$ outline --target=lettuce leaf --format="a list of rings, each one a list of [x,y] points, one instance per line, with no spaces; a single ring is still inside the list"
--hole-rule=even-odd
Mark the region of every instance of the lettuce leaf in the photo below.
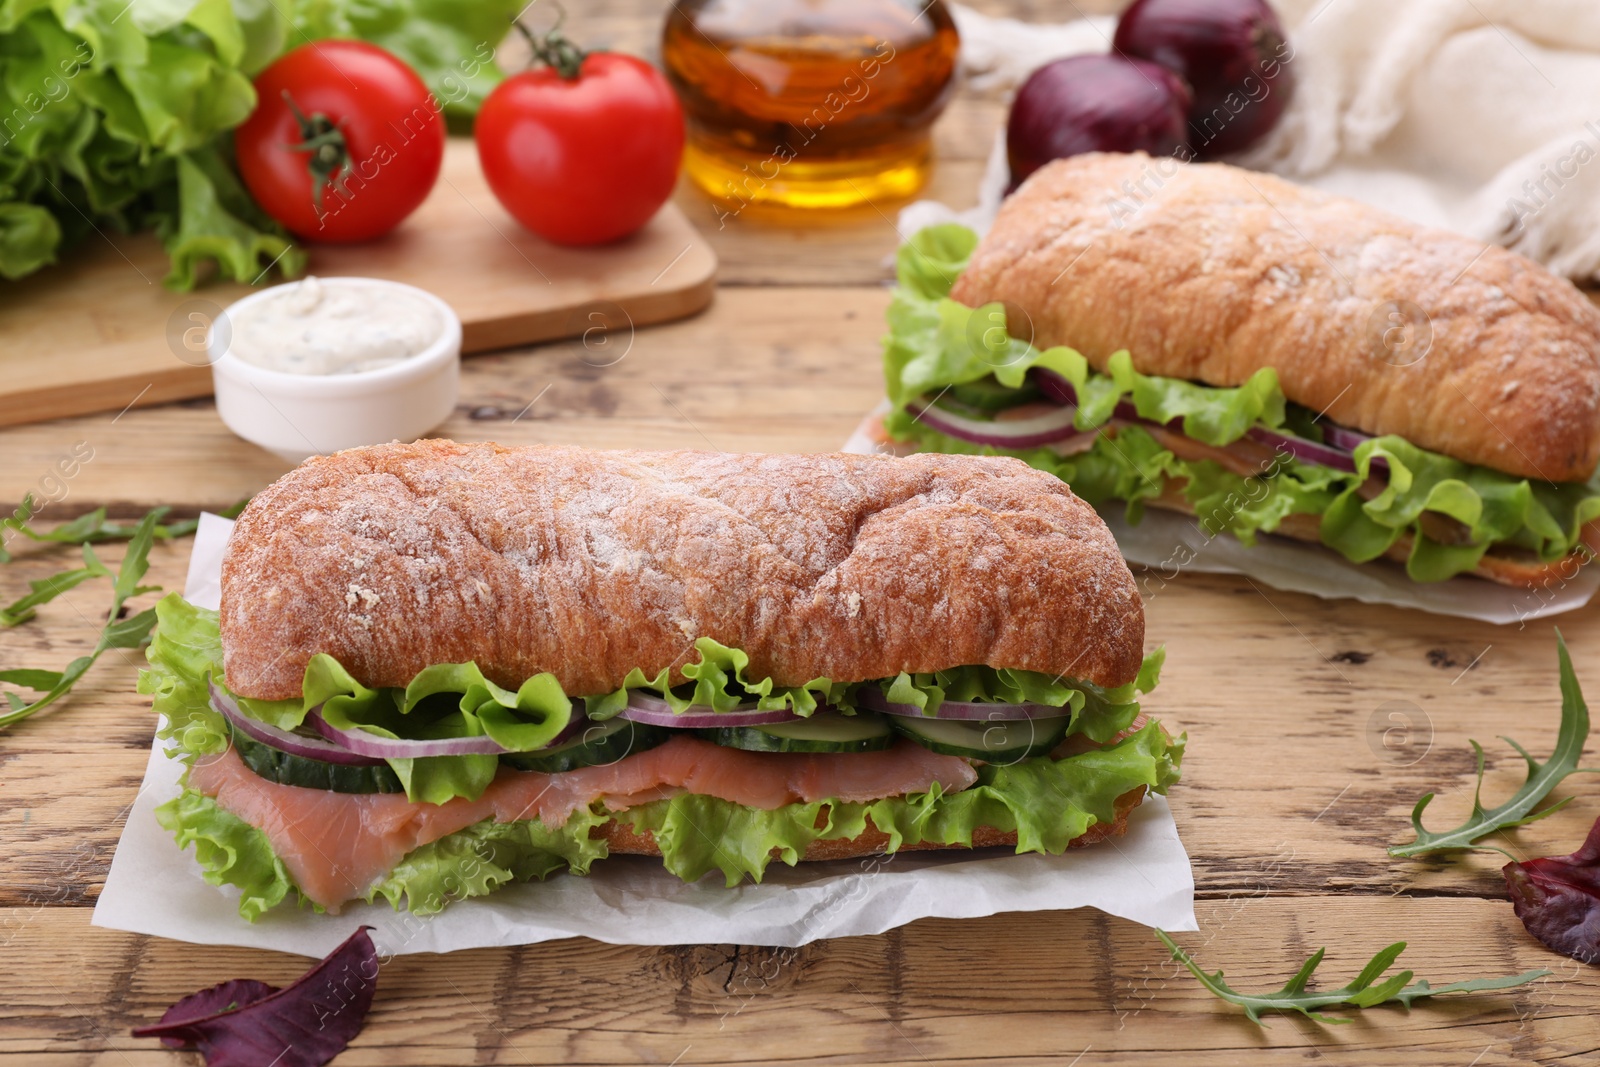
[[[435,914],[453,901],[484,895],[510,882],[541,879],[564,870],[586,875],[592,863],[608,854],[604,838],[591,838],[591,830],[611,817],[602,811],[578,809],[562,827],[547,827],[537,819],[506,823],[487,820],[413,850],[362,898],[368,902],[381,898],[418,916]],[[317,911],[324,910],[302,896],[264,833],[225,810],[212,798],[187,788],[177,797],[156,808],[159,824],[173,834],[180,849],[194,846],[196,859],[207,881],[214,885],[232,885],[240,889],[239,914],[250,922],[290,898]]]
[[[629,689],[646,688],[662,698],[676,711],[681,712],[693,705],[708,706],[719,712],[729,711],[741,703],[754,701],[757,708],[765,710],[789,709],[802,716],[810,716],[821,702],[839,703],[846,699],[849,686],[823,678],[817,678],[795,687],[776,687],[769,677],[754,682],[744,676],[750,657],[744,652],[702,636],[693,645],[700,655],[700,661],[683,665],[682,672],[693,683],[688,693],[675,692],[669,684],[671,669],[666,667],[653,678],[647,677],[638,667],[629,672],[622,687],[612,693],[585,697],[589,717],[599,720],[609,719],[619,713],[627,704]]]
[[[941,452],[1012,455],[1063,478],[1088,502],[1127,501],[1129,521],[1139,521],[1144,502],[1159,496],[1178,479],[1208,534],[1227,532],[1250,544],[1258,532],[1272,532],[1293,513],[1322,515],[1322,542],[1356,563],[1381,557],[1404,536],[1413,539],[1406,570],[1415,581],[1440,581],[1474,569],[1491,545],[1526,549],[1548,563],[1582,547],[1582,526],[1600,517],[1600,474],[1584,485],[1535,482],[1433,453],[1392,435],[1368,440],[1355,451],[1355,475],[1279,457],[1255,476],[1242,477],[1212,462],[1180,460],[1137,426],[1102,435],[1088,452],[1065,458],[1047,449],[1010,450],[978,446],[938,433],[916,420],[908,406],[948,388],[992,378],[1004,387],[1020,388],[1033,368],[1054,371],[1072,384],[1080,401],[1075,426],[1086,431],[1107,423],[1119,403],[1131,402],[1140,417],[1164,423],[1180,418],[1185,434],[1207,444],[1225,447],[1259,424],[1286,433],[1306,430],[1284,398],[1271,368],[1260,370],[1241,386],[1229,389],[1137,373],[1126,350],[1112,354],[1104,373],[1091,369],[1082,355],[1065,346],[1041,350],[1005,334],[1005,308],[996,302],[974,310],[949,299],[948,291],[977,244],[975,235],[950,223],[919,231],[898,253],[899,281],[889,307],[884,353],[886,389],[894,409],[884,422],[890,437]],[[1446,544],[1424,533],[1428,514],[1464,525],[1468,543]],[[1388,488],[1369,501],[1359,491],[1378,461],[1388,466]]]
[[[591,863],[608,855],[605,839],[591,837],[591,829],[611,819],[603,810],[577,809],[561,827],[547,827],[538,819],[501,823],[488,819],[412,851],[365,897],[369,901],[382,897],[398,911],[403,905],[413,915],[435,914],[453,901],[485,895],[507,883],[543,880],[550,875],[568,870],[580,876],[588,873]]]
[[[156,821],[175,836],[179,849],[194,846],[197,860],[207,881],[214,885],[230,884],[240,889],[239,914],[250,922],[285,900],[294,886],[282,862],[275,854],[265,833],[222,808],[213,799],[186,788],[179,796],[155,808]]]
[[[437,738],[488,735],[507,748],[522,751],[544,747],[569,724],[573,706],[551,674],[535,675],[513,693],[493,684],[472,663],[438,665],[421,672],[405,690],[375,690],[358,683],[332,656],[316,655],[308,662],[301,700],[263,701],[238,698],[241,707],[254,718],[284,730],[299,727],[311,709],[320,706],[327,722],[341,729],[362,729],[381,737]],[[207,678],[225,681],[217,613],[194,605],[171,593],[156,604],[156,631],[146,655],[152,667],[141,672],[138,690],[153,697],[153,709],[167,718],[158,736],[177,742],[185,757],[224,750],[228,737],[224,718],[209,705]],[[495,775],[499,758],[489,755],[388,759],[413,801],[443,803],[455,796],[477,797]]]
[[[542,879],[564,870],[581,875],[608,853],[604,839],[591,837],[592,829],[615,817],[653,835],[667,869],[689,883],[717,870],[728,886],[760,879],[774,858],[794,866],[812,841],[855,838],[871,824],[889,836],[888,851],[923,842],[970,847],[975,829],[986,825],[1018,835],[1017,851],[1059,854],[1092,825],[1114,820],[1116,798],[1140,786],[1163,795],[1179,777],[1185,738],[1169,742],[1157,723],[1151,723],[1115,745],[1054,761],[1043,757],[1011,765],[980,767],[979,781],[967,790],[947,794],[936,785],[929,792],[865,803],[825,801],[792,804],[773,810],[750,808],[705,795],[685,794],[612,815],[598,804],[576,811],[563,827],[546,827],[537,819],[506,823],[486,820],[412,851],[364,899],[383,899],[418,916],[435,913],[453,901],[484,895],[510,882]],[[294,884],[263,833],[228,813],[210,798],[188,789],[156,810],[161,825],[176,835],[180,847],[192,846],[208,881],[240,888],[240,915],[251,921],[288,898]]]
[[[0,276],[17,279],[55,261],[61,249],[112,231],[157,230],[174,262],[166,284],[191,289],[216,263],[219,273],[234,280],[252,282],[275,264],[287,274],[302,264],[279,228],[244,194],[223,155],[229,131],[248,116],[257,101],[250,74],[282,48],[288,19],[277,6],[244,0],[181,0],[171,3],[49,1],[7,5],[0,13],[0,113],[8,116],[0,151]]]
[[[1258,532],[1273,532],[1288,514],[1321,512],[1334,500],[1346,476],[1332,469],[1299,464],[1283,464],[1260,476],[1242,477],[1210,461],[1179,460],[1139,426],[1120,427],[1114,436],[1102,435],[1087,452],[1064,457],[1048,449],[1009,450],[974,444],[941,434],[902,411],[892,412],[884,421],[889,434],[899,440],[914,442],[923,450],[960,454],[1010,455],[1066,480],[1076,494],[1095,506],[1123,500],[1129,522],[1140,521],[1146,502],[1162,495],[1172,481],[1183,480],[1183,491],[1203,529],[1212,536],[1227,532],[1250,544]]]
[[[1129,726],[1141,710],[1135,694],[1154,691],[1166,655],[1163,647],[1145,656],[1136,680],[1124,686],[1108,689],[1089,682],[1018,669],[999,669],[982,666],[966,666],[946,671],[912,674],[904,672],[880,684],[888,701],[920,707],[925,715],[935,715],[943,701],[1022,703],[1043,704],[1068,709],[1072,719],[1067,734],[1082,734],[1101,744]]]
[[[527,4],[520,0],[298,0],[293,5],[293,40],[298,41],[327,37],[351,37],[366,40],[399,55],[414,69],[438,99],[451,126],[465,133],[486,96],[505,75],[494,59],[494,50]]]
[[[1582,525],[1600,517],[1600,485],[1537,483],[1419,449],[1402,438],[1391,435],[1366,441],[1354,451],[1359,479],[1364,481],[1376,460],[1388,465],[1388,488],[1371,500],[1363,500],[1357,491],[1360,481],[1344,491],[1328,508],[1323,523],[1323,541],[1360,562],[1384,554],[1402,535],[1415,531],[1424,510],[1446,516],[1468,528],[1471,544],[1446,546],[1419,536],[1408,560],[1408,571],[1421,581],[1475,567],[1490,544],[1509,543],[1533,552],[1545,563],[1563,558],[1580,542]]]
[[[866,820],[889,836],[888,852],[923,842],[970,847],[975,829],[985,825],[1018,835],[1017,852],[1059,854],[1094,823],[1113,821],[1115,798],[1141,785],[1161,794],[1178,778],[1185,739],[1169,743],[1158,724],[1152,723],[1115,745],[1054,761],[1044,757],[1005,766],[987,765],[979,768],[979,781],[966,790],[946,794],[937,785],[928,792],[864,803],[822,801],[792,804],[773,810],[752,809],[710,796],[689,794],[655,802],[618,814],[638,832],[650,831],[661,850],[666,867],[685,881],[694,881],[715,870],[731,888],[748,878],[758,882],[774,858],[794,866],[812,841],[855,838],[866,828]]]
[[[0,4],[0,115],[6,116],[0,142],[0,278],[20,278],[56,261],[63,250],[107,233],[155,230],[172,260],[165,284],[189,290],[211,275],[253,284],[274,268],[287,277],[303,271],[304,255],[246,194],[233,173],[230,133],[257,106],[252,77],[288,48],[327,36],[364,38],[395,53],[417,71],[455,127],[464,127],[502,75],[493,54],[522,5],[511,0],[63,0],[23,0]]]
[[[277,729],[296,730],[315,707],[332,726],[388,738],[426,739],[487,736],[511,751],[533,751],[547,746],[571,721],[575,705],[551,673],[536,674],[513,692],[495,684],[473,663],[434,665],[422,671],[403,689],[372,689],[359,682],[334,657],[321,653],[308,660],[299,699],[268,701],[234,696],[244,713]],[[1136,682],[1114,689],[1033,672],[972,666],[926,675],[905,675],[878,683],[836,683],[821,677],[798,687],[775,687],[770,679],[747,679],[748,654],[704,638],[695,643],[702,659],[682,667],[691,684],[672,690],[666,670],[649,680],[636,668],[617,692],[588,699],[591,717],[607,718],[622,710],[630,688],[648,687],[680,711],[695,703],[725,711],[742,702],[810,714],[823,700],[852,708],[854,692],[863,684],[882,684],[890,699],[935,711],[942,700],[1029,701],[1067,707],[1074,719],[1071,730],[1101,742],[1125,728],[1140,711],[1135,694],[1155,688],[1164,650],[1147,657]],[[165,718],[157,736],[172,742],[185,760],[226,749],[229,735],[225,719],[209,705],[208,678],[226,686],[217,613],[170,594],[155,605],[156,625],[137,690],[153,698],[153,709]],[[500,766],[495,755],[387,759],[412,801],[444,803],[456,796],[475,798],[486,788]]]
[[[207,679],[212,676],[221,677],[223,656],[216,612],[197,607],[176,594],[169,594],[155,605],[157,621],[145,656],[152,667],[140,670],[136,691],[152,697],[153,710],[163,719],[156,737],[173,743],[186,759],[225,751],[229,744],[229,729],[223,716],[210,706]]]

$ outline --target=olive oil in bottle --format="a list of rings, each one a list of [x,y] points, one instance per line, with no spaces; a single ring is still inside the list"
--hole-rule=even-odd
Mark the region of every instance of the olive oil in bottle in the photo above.
[[[930,128],[953,90],[958,44],[956,26],[940,0],[687,0],[672,5],[663,32],[663,64],[685,107],[688,126],[684,170],[708,195],[738,207],[751,203],[824,209],[908,197],[925,182],[930,164]]]

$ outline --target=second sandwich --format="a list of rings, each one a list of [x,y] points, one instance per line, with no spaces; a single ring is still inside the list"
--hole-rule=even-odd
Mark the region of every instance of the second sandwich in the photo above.
[[[1248,543],[1260,532],[1319,542],[1355,563],[1393,559],[1420,583],[1470,575],[1513,586],[1546,587],[1571,579],[1600,544],[1600,312],[1572,284],[1513,252],[1421,226],[1349,200],[1222,164],[1185,164],[1139,155],[1090,154],[1049,163],[1007,200],[983,241],[956,225],[924,230],[904,248],[884,360],[891,411],[883,430],[902,449],[1011,454],[1063,478],[1090,503],[1126,502],[1132,522],[1146,504],[1193,514],[1209,536],[1229,533]]]

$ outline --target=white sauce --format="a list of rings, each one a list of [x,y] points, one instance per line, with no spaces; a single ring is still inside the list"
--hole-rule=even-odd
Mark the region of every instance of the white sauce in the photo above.
[[[232,314],[230,352],[238,359],[273,371],[310,375],[350,374],[388,367],[416,355],[438,340],[444,328],[435,306],[405,290],[355,281],[329,285],[308,276]]]

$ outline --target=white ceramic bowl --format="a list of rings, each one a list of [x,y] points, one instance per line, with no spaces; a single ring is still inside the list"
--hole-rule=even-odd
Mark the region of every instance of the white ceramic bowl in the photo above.
[[[447,419],[457,401],[462,330],[459,318],[444,301],[422,289],[393,281],[362,277],[318,277],[323,287],[376,286],[401,290],[436,307],[443,325],[439,338],[420,353],[381,369],[334,375],[295,374],[271,370],[240,359],[225,350],[232,333],[214,323],[208,341],[218,415],[236,435],[293,463],[346,448],[416,439]],[[284,287],[280,285],[252,293],[229,306],[222,314],[230,319],[252,304],[271,297]]]

